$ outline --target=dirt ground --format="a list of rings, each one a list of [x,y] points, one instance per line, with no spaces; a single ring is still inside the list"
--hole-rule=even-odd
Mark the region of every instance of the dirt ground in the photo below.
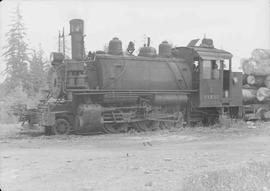
[[[3,191],[21,190],[26,191],[56,191],[60,190],[71,191],[100,191],[105,190],[116,191],[181,190],[182,183],[184,178],[197,173],[219,169],[234,169],[244,165],[251,161],[270,161],[270,123],[251,125],[238,128],[193,128],[170,131],[159,131],[143,133],[135,133],[111,135],[93,135],[45,136],[38,132],[21,130],[19,125],[0,125],[0,184]]]

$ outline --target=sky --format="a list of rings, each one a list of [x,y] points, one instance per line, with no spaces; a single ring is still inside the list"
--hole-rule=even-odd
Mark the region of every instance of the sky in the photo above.
[[[50,52],[57,51],[57,43],[58,31],[64,27],[67,37],[69,33],[69,20],[76,18],[84,19],[85,25],[85,45],[86,51],[91,51],[100,50],[114,37],[119,37],[123,44],[125,50],[129,41],[134,41],[137,51],[145,42],[147,36],[151,37],[151,45],[157,48],[160,42],[167,40],[175,46],[185,46],[193,39],[206,37],[214,39],[214,46],[230,52],[234,55],[233,60],[233,70],[239,70],[240,63],[240,59],[246,57],[250,57],[252,50],[256,48],[270,49],[270,0],[165,0],[116,0],[112,1],[106,0],[81,0],[76,1],[66,0],[26,0],[22,1],[10,0],[3,0],[0,4],[0,56],[3,53],[2,47],[7,44],[5,34],[9,29],[11,22],[11,15],[19,3],[26,29],[27,35],[27,41],[31,48],[37,48],[40,43],[45,52],[45,56],[49,58]],[[5,68],[5,61],[0,57],[0,72]],[[0,76],[0,82],[4,77]]]

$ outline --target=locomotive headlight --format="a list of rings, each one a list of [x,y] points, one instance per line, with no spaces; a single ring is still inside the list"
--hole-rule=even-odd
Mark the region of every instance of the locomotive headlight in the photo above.
[[[52,52],[50,55],[50,62],[53,64],[57,63],[61,63],[64,59],[64,55],[62,53],[56,52]]]
[[[237,84],[238,82],[238,78],[237,77],[233,77],[233,84]]]

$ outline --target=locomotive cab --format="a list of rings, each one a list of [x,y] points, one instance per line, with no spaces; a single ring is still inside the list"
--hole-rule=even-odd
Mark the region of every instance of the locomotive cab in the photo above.
[[[175,48],[174,52],[174,56],[182,58],[189,62],[193,69],[193,89],[197,89],[199,93],[192,97],[192,106],[200,108],[207,108],[211,107],[216,108],[241,107],[242,103],[241,81],[242,82],[241,72],[232,72],[232,54],[226,51],[214,48],[212,39],[203,39],[201,46],[195,46],[199,39],[194,42],[196,43],[192,43],[187,47],[179,47]]]
[[[209,49],[201,48],[196,50],[199,56],[198,58],[199,66],[199,73],[196,75],[199,75],[199,107],[218,107],[235,106],[239,105],[240,106],[242,102],[241,97],[241,73],[232,72],[231,68],[231,64],[232,56],[231,54],[222,50],[214,49]]]

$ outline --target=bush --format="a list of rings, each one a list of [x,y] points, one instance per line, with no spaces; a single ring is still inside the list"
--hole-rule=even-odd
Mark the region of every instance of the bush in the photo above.
[[[6,124],[10,123],[14,123],[18,122],[18,116],[15,114],[17,113],[16,109],[18,109],[18,106],[22,105],[26,105],[28,109],[29,108],[32,108],[36,106],[38,102],[38,96],[28,97],[26,92],[24,92],[22,87],[18,87],[14,89],[15,90],[3,98],[0,102],[0,123],[4,123]]]

